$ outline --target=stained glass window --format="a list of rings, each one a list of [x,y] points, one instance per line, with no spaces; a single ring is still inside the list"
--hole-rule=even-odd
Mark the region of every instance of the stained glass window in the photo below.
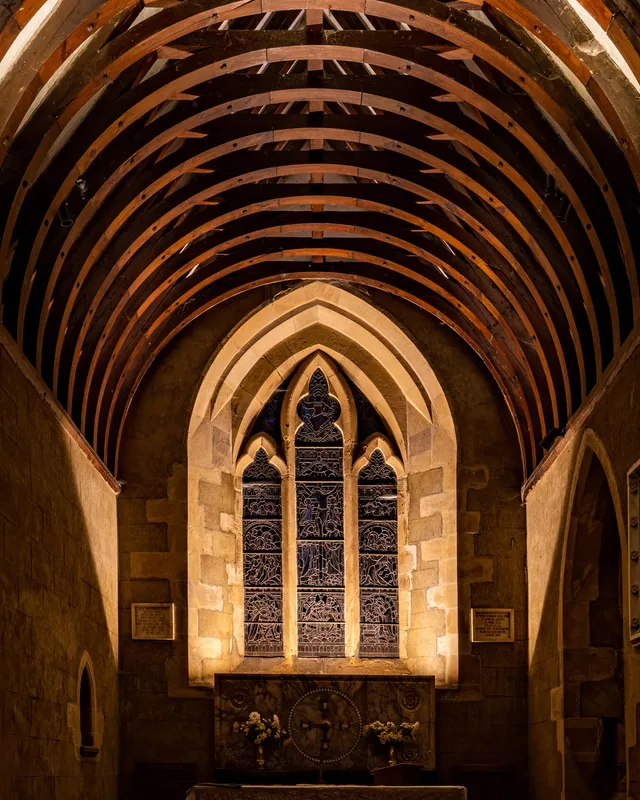
[[[397,475],[377,448],[353,485],[358,514],[358,587],[346,586],[344,542],[345,508],[345,463],[351,464],[352,452],[345,453],[343,436],[337,422],[341,414],[340,402],[330,394],[328,379],[320,367],[313,372],[305,391],[294,410],[297,427],[292,447],[288,481],[296,503],[290,519],[296,527],[288,540],[295,549],[295,567],[285,587],[283,583],[283,519],[281,477],[262,447],[243,474],[244,629],[246,657],[283,656],[285,629],[297,632],[299,658],[344,658],[347,626],[345,590],[359,591],[360,636],[359,655],[364,658],[399,658],[399,627]],[[382,431],[383,422],[366,397],[353,386],[355,414],[349,422],[358,442]],[[280,430],[284,394],[291,381],[290,377],[277,389],[254,424],[251,435],[266,432],[280,444],[283,440]],[[297,626],[288,627],[288,613],[295,614]],[[284,605],[284,598],[295,593],[297,602]]]
[[[296,496],[298,605],[298,654],[302,657],[343,657],[345,652],[344,531],[343,441],[341,432],[335,423],[340,415],[340,406],[337,400],[329,394],[328,382],[322,371],[318,368],[311,377],[307,393],[298,403],[297,414],[302,423],[295,434],[295,474]]]
[[[397,478],[393,469],[387,465],[382,452],[378,449],[373,452],[368,464],[360,472],[358,478],[358,524],[359,546],[360,614],[360,656],[371,658],[397,658],[399,654],[398,573],[397,510]]]
[[[251,464],[243,472],[243,539],[245,615],[244,620],[246,656],[283,656],[283,608],[281,475],[270,462],[265,449],[259,448]]]

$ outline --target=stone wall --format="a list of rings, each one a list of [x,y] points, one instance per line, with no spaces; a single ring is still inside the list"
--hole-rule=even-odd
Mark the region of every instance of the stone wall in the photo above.
[[[140,782],[160,788],[174,782],[176,797],[187,783],[211,778],[213,743],[213,692],[190,687],[188,664],[188,623],[187,584],[188,542],[187,487],[187,433],[196,389],[217,347],[237,322],[265,299],[263,291],[246,294],[198,320],[156,362],[135,396],[122,441],[118,476],[124,483],[118,502],[120,558],[121,744],[121,798],[134,797]],[[131,604],[137,602],[173,602],[176,606],[176,638],[174,642],[136,641],[131,640]]]
[[[449,329],[421,313],[417,308],[384,294],[371,292],[372,300],[401,322],[423,351],[445,391],[456,426],[458,446],[458,592],[460,639],[460,673],[458,690],[439,690],[436,720],[439,775],[445,780],[457,780],[493,799],[525,797],[527,746],[527,615],[525,514],[520,497],[522,471],[515,429],[495,383],[480,361]],[[515,643],[471,643],[470,638],[471,607],[508,608],[515,609]],[[430,514],[437,514],[438,494],[421,499],[421,514],[436,524]],[[438,575],[434,568],[431,583],[426,583],[427,596],[434,591]]]
[[[116,797],[118,738],[117,669],[117,565],[116,486],[4,331],[0,330],[0,709],[0,796],[9,800],[31,800],[49,798],[112,800]],[[86,652],[94,669],[96,701],[95,742],[101,750],[96,758],[79,757],[78,686],[80,662]]]
[[[439,693],[437,756],[443,780],[459,775],[473,783],[477,769],[482,778],[508,790],[510,770],[524,775],[526,754],[526,594],[524,570],[524,513],[520,503],[521,469],[515,430],[497,389],[480,362],[451,331],[407,304],[373,292],[369,299],[403,326],[415,340],[441,383],[455,419],[458,442],[458,575],[438,574],[447,567],[436,545],[441,529],[442,494],[449,489],[424,453],[432,446],[419,432],[409,442],[409,458],[423,464],[419,503],[410,511],[430,542],[426,549],[414,543],[420,563],[420,582],[412,587],[411,603],[423,609],[435,608],[433,622],[422,614],[436,638],[443,633],[442,610],[455,615],[461,631],[460,688]],[[191,687],[188,656],[187,585],[186,565],[191,555],[200,560],[200,552],[188,553],[186,440],[194,393],[217,347],[232,328],[266,298],[262,290],[247,294],[202,317],[179,336],[155,363],[136,394],[125,428],[118,477],[126,481],[119,501],[121,592],[122,711],[123,715],[122,760],[123,788],[131,785],[132,775],[154,762],[160,775],[189,758],[200,780],[211,779],[212,695],[207,689]],[[170,601],[177,605],[177,641],[136,643],[130,640],[130,602]],[[471,645],[469,638],[470,605],[516,609],[516,643]],[[439,589],[458,578],[460,597],[444,597]]]
[[[567,540],[572,524],[573,500],[585,453],[592,449],[604,469],[613,500],[621,534],[625,654],[624,659],[626,746],[630,797],[640,798],[640,749],[637,745],[638,704],[640,700],[640,656],[630,647],[628,639],[628,596],[626,532],[627,498],[626,473],[640,457],[640,349],[633,350],[633,343],[628,342],[626,363],[618,373],[615,363],[600,388],[593,393],[577,422],[569,426],[563,438],[557,442],[534,480],[526,498],[529,578],[530,746],[531,795],[533,799],[560,796],[564,779],[565,734],[570,740],[570,732],[565,730],[564,718],[571,715],[570,697],[565,698],[563,675],[572,683],[572,673],[566,671],[562,651],[566,645],[560,625]]]

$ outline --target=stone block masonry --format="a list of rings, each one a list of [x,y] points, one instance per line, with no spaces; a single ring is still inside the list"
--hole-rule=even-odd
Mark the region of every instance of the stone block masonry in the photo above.
[[[0,797],[6,800],[89,797],[93,800],[113,800],[117,789],[118,716],[118,669],[116,485],[95,458],[86,443],[6,335],[0,330],[0,710]],[[91,660],[95,680],[96,716],[104,724],[97,758],[82,759],[74,742],[74,711],[78,702],[78,670],[85,651]]]

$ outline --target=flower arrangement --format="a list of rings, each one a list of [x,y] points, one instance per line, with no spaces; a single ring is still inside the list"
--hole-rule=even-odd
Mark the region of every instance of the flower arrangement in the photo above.
[[[392,766],[396,764],[395,755],[395,746],[401,743],[406,738],[410,738],[414,737],[419,728],[419,721],[412,723],[404,722],[397,724],[393,722],[382,722],[377,720],[366,725],[363,730],[364,736],[371,735],[379,740],[380,744],[389,746],[389,765]]]
[[[233,730],[242,734],[254,744],[257,746],[257,763],[259,768],[264,768],[264,755],[263,744],[268,739],[280,740],[287,733],[281,726],[278,716],[275,713],[272,718],[264,717],[257,711],[252,711],[247,720],[240,722],[237,721],[233,723]]]

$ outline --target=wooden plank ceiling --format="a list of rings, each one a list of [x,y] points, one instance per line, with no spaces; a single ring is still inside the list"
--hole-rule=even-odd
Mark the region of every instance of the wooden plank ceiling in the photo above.
[[[69,2],[64,25],[37,25],[22,59],[8,48],[41,5],[37,1],[3,9],[0,52],[5,58],[0,140],[2,320],[107,465],[115,472],[122,425],[136,388],[154,359],[179,331],[202,313],[252,287],[313,277],[334,277],[405,298],[455,330],[492,371],[516,423],[525,475],[537,464],[544,436],[566,424],[636,324],[640,310],[636,259],[639,248],[640,14],[629,0],[563,0],[405,0],[332,0],[330,7],[314,0],[186,0]]]

